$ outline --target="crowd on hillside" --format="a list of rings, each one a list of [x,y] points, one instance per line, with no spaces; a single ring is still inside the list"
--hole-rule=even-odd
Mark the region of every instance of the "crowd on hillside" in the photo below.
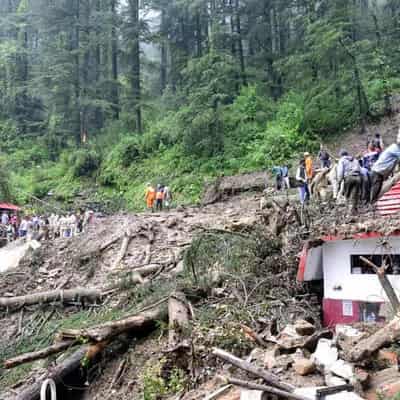
[[[21,218],[15,213],[11,215],[7,211],[3,211],[1,215],[1,230],[3,237],[6,237],[8,242],[14,241],[19,238],[23,238],[39,240],[50,240],[58,238],[69,238],[78,235],[84,231],[84,230],[91,221],[93,217],[93,211],[88,210],[84,212],[63,214],[39,215],[26,215]]]
[[[386,148],[379,133],[368,140],[364,151],[356,155],[350,154],[346,149],[342,149],[339,154],[339,158],[335,159],[321,144],[317,157],[320,165],[315,163],[311,154],[306,152],[300,160],[296,172],[295,178],[291,179],[289,175],[289,169],[287,165],[272,168],[275,175],[275,186],[278,191],[292,187],[298,187],[300,202],[303,204],[309,201],[317,184],[323,182],[325,177],[328,184],[332,186],[333,198],[339,201],[344,200],[349,206],[352,212],[356,212],[360,204],[373,204],[378,200],[384,181],[392,175],[400,159],[400,128],[396,142]]]

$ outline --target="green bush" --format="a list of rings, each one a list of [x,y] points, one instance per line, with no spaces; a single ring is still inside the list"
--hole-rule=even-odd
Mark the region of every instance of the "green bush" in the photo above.
[[[131,164],[140,159],[142,155],[142,151],[140,141],[137,136],[132,136],[130,137],[124,137],[121,141],[116,148],[116,152],[117,160],[120,165],[125,168],[129,167]]]
[[[84,149],[80,149],[73,152],[69,159],[69,163],[71,166],[71,171],[73,176],[77,178],[80,177],[88,177],[93,175],[98,169],[101,163],[101,159],[99,155],[96,151],[92,150]]]

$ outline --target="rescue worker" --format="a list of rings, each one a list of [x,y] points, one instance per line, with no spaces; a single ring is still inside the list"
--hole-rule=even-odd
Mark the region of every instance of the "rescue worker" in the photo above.
[[[156,200],[156,210],[158,211],[162,211],[163,206],[164,192],[164,187],[160,185],[157,185]]]
[[[346,201],[350,206],[350,211],[353,213],[357,211],[360,195],[362,181],[361,176],[361,168],[359,163],[357,159],[348,154],[347,150],[342,150],[340,153],[340,159],[338,163],[337,172],[339,186],[343,181],[343,188],[344,194]]]
[[[379,158],[372,167],[371,172],[371,191],[370,198],[371,204],[377,201],[382,188],[383,182],[391,175],[400,159],[400,127],[397,135],[396,143],[394,143],[388,147],[380,154]]]
[[[154,202],[156,197],[156,193],[154,187],[150,184],[152,183],[149,183],[148,182],[147,187],[145,194],[146,205],[148,210],[154,211]]]
[[[299,163],[299,166],[296,173],[296,179],[299,186],[298,185],[299,191],[299,195],[301,204],[303,204],[309,200],[310,199],[310,195],[309,191],[308,186],[306,171],[306,163],[305,159],[301,159]]]
[[[313,161],[311,156],[310,153],[306,152],[304,154],[305,166],[306,176],[308,183],[310,183],[313,177]]]

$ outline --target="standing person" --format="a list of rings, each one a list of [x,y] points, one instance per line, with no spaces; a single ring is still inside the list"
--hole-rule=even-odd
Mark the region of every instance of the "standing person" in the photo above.
[[[380,154],[379,158],[373,166],[371,170],[371,189],[370,202],[373,203],[377,201],[379,197],[382,187],[384,180],[388,178],[394,170],[397,164],[400,159],[400,128],[397,136],[396,143],[394,143],[388,147]]]
[[[281,167],[277,166],[276,166],[272,168],[272,171],[275,175],[275,189],[276,191],[280,191],[282,189],[283,181],[283,172]]]
[[[380,154],[380,153],[376,148],[372,141],[368,145],[367,150],[363,156],[362,159],[362,166],[365,168],[369,171],[370,171],[372,167],[378,159]]]
[[[338,163],[337,172],[339,186],[343,182],[344,195],[346,199],[346,201],[350,207],[350,211],[354,213],[357,211],[360,195],[362,181],[361,176],[361,168],[359,163],[357,159],[348,154],[347,150],[342,150],[340,153],[340,159]]]
[[[7,226],[9,222],[9,216],[7,212],[5,211],[3,211],[1,218],[1,224]]]
[[[151,184],[152,183],[149,183],[148,182],[147,187],[145,194],[146,205],[148,210],[151,210],[151,212],[154,212],[154,202],[156,198],[156,192],[154,188]]]
[[[383,139],[378,131],[375,135],[373,140],[372,141],[373,146],[375,147],[379,154],[380,153],[383,151],[384,147]]]
[[[173,197],[170,188],[167,186],[165,186],[164,189],[164,205],[169,211],[169,209],[171,205],[171,201],[172,203]]]
[[[308,183],[311,182],[311,181],[313,177],[313,160],[310,153],[309,152],[305,152],[304,154],[305,166],[306,174],[306,178]]]
[[[290,189],[290,184],[289,171],[289,167],[288,165],[284,165],[282,168],[283,187],[285,189]]]
[[[156,201],[156,210],[161,211],[162,211],[163,206],[164,192],[164,187],[159,184],[158,186],[157,184]]]
[[[28,229],[28,220],[26,216],[24,217],[23,217],[19,227],[19,237],[24,238],[22,237],[26,237]]]
[[[299,195],[301,204],[303,204],[308,201],[309,201],[310,195],[309,191],[308,186],[306,171],[306,163],[305,159],[301,159],[296,173],[296,180],[299,186]]]
[[[330,156],[328,152],[325,149],[322,143],[320,145],[320,150],[318,154],[318,157],[320,161],[321,169],[330,168],[331,164]]]
[[[9,243],[13,241],[15,236],[15,230],[14,226],[10,223],[7,226],[7,242]]]

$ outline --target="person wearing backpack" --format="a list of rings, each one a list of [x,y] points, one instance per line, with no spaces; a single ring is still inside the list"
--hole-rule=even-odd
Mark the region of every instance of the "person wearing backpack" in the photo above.
[[[337,172],[339,187],[343,181],[343,189],[345,198],[348,205],[350,205],[350,210],[353,214],[357,211],[360,198],[361,187],[362,185],[361,169],[359,161],[352,156],[345,150],[340,151],[340,158],[338,163]]]

